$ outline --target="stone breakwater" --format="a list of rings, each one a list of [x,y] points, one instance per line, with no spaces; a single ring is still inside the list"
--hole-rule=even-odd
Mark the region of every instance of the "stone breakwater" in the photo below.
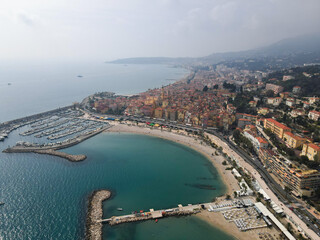
[[[55,151],[57,150],[67,148],[75,145],[80,143],[85,140],[94,136],[110,128],[109,124],[107,127],[102,127],[102,128],[85,135],[77,137],[77,138],[69,142],[60,144],[54,144],[56,145],[42,147],[40,146],[33,147],[19,146],[14,146],[10,148],[3,150],[4,153],[25,153],[30,152],[42,154],[47,154],[56,156],[64,158],[70,161],[82,161],[86,159],[86,155],[73,155],[61,152]]]
[[[107,190],[97,190],[99,191],[94,191],[90,197],[89,198],[87,217],[86,224],[86,228],[85,239],[88,240],[102,240],[102,222],[101,222],[103,215],[102,202],[110,198],[111,194],[111,192]]]
[[[82,161],[86,159],[87,158],[86,155],[82,154],[80,155],[76,155],[68,154],[63,152],[55,151],[51,149],[49,150],[38,150],[34,151],[35,153],[42,154],[46,154],[56,156],[67,159],[68,160],[74,162]]]

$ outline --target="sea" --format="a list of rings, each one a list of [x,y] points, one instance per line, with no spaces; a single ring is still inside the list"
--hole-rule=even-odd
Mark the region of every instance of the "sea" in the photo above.
[[[0,142],[0,202],[6,203],[0,207],[0,239],[67,239],[84,239],[86,213],[89,195],[96,189],[110,189],[113,197],[103,205],[104,217],[129,213],[142,210],[170,208],[183,204],[207,202],[225,193],[226,188],[217,171],[204,155],[186,146],[164,139],[144,135],[124,133],[102,133],[79,144],[63,151],[74,154],[86,154],[88,158],[84,162],[74,163],[58,157],[28,153],[4,154],[2,150],[22,139],[19,133],[25,131],[25,127],[12,132],[4,142]],[[174,68],[162,65],[117,65],[101,63],[62,65],[30,64],[14,66],[9,64],[6,69],[2,64],[0,71],[0,121],[5,121],[67,105],[96,92],[111,91],[121,94],[134,94],[152,88],[166,85],[183,77],[189,72],[184,69]],[[126,240],[171,240],[215,239],[228,240],[234,238],[194,216],[160,219],[157,224],[153,221],[125,224],[112,227],[103,225],[103,239]],[[117,208],[123,208],[122,212],[117,211]]]
[[[189,74],[188,70],[182,68],[178,68],[162,65],[130,65],[99,63],[89,63],[83,62],[75,64],[65,63],[16,63],[0,63],[0,122],[3,122],[14,119],[60,107],[70,105],[75,102],[80,102],[87,96],[95,93],[104,91],[113,92],[117,94],[132,95],[154,88],[168,85]]]

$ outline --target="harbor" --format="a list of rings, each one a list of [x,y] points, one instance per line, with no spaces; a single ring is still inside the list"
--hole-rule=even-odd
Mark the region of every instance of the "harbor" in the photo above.
[[[75,145],[108,129],[111,125],[95,120],[90,120],[82,119],[83,112],[78,109],[74,106],[70,107],[61,108],[51,111],[4,123],[0,124],[0,140],[3,141],[10,136],[11,132],[17,131],[20,139],[13,146],[9,146],[2,151],[5,153],[24,153],[31,152],[41,154],[46,154],[61,157],[74,162],[86,160],[86,156],[82,154],[78,155],[67,154],[56,150],[67,148]]]

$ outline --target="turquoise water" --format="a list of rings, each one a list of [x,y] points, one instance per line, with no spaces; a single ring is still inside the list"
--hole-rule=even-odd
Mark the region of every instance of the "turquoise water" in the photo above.
[[[150,88],[160,87],[163,85],[167,85],[181,78],[189,72],[187,70],[179,68],[173,68],[163,65],[129,65],[107,64],[102,62],[78,63],[61,63],[57,64],[39,63],[18,63],[0,63],[0,122],[10,120],[72,104],[73,102],[80,101],[89,95],[99,92],[107,91],[119,94],[136,94],[147,90]],[[82,78],[76,77],[82,74]]]
[[[223,232],[218,229],[214,228],[205,222],[201,220],[194,216],[189,217],[169,218],[159,220],[157,224],[153,221],[149,221],[141,223],[135,224],[120,225],[113,227],[117,230],[117,235],[115,235],[111,232],[107,232],[108,238],[104,239],[131,240],[193,240],[197,239],[202,240],[231,240],[235,238],[227,235]]]
[[[85,153],[88,157],[86,161],[78,163],[72,163],[56,157],[32,154],[0,154],[0,201],[7,203],[0,207],[0,239],[82,239],[84,235],[85,218],[88,195],[95,189],[110,189],[114,197],[104,205],[104,216],[129,213],[134,210],[168,208],[183,204],[205,202],[224,193],[225,189],[218,174],[205,157],[193,150],[182,145],[158,138],[140,135],[111,133],[103,133],[65,151],[71,153]],[[156,225],[153,221],[147,222],[121,225],[114,227],[104,226],[102,233],[110,239],[160,239],[196,239],[224,239],[232,239],[231,237],[194,217],[161,219]],[[210,190],[199,188],[199,184],[212,186],[216,190]],[[116,207],[121,207],[125,210],[121,212],[116,211]],[[0,151],[4,147],[0,143]]]

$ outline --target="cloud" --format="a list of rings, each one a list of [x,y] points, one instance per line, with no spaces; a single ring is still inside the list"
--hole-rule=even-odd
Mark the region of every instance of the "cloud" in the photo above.
[[[33,0],[3,0],[0,10],[0,28],[3,34],[1,39],[0,56],[9,56],[13,58],[38,58],[38,55],[44,58],[62,58],[67,57],[74,59],[112,59],[124,57],[147,56],[199,56],[222,51],[237,51],[262,46],[282,39],[319,30],[320,16],[317,11],[320,7],[320,0],[190,0],[95,0],[94,4],[87,0],[57,0],[53,1]]]
[[[15,17],[17,21],[22,23],[28,26],[33,26],[38,23],[39,18],[36,16],[26,12],[27,11],[21,10],[20,10],[16,12]]]

